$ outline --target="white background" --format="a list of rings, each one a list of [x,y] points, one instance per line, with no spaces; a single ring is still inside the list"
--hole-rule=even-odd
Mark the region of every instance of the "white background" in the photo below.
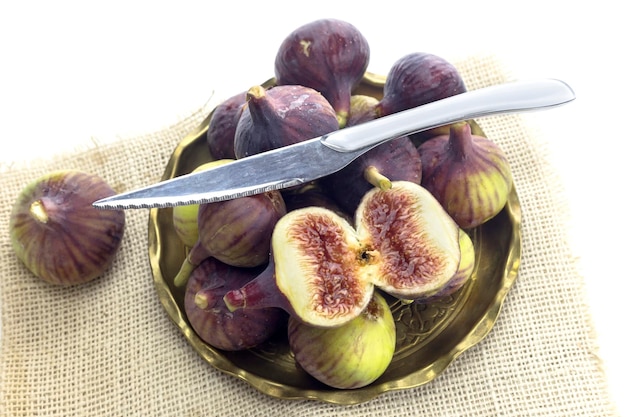
[[[624,292],[624,218],[622,202],[624,145],[624,89],[623,43],[626,38],[615,3],[607,0],[568,3],[528,0],[516,3],[486,0],[407,3],[391,0],[355,3],[335,1],[297,2],[219,2],[158,2],[110,1],[92,5],[87,2],[0,1],[0,172],[15,163],[49,156],[166,127],[207,103],[211,95],[218,101],[273,76],[274,54],[283,37],[300,25],[321,17],[336,17],[355,24],[369,40],[371,51],[370,71],[385,74],[394,61],[408,52],[429,51],[453,61],[475,54],[496,54],[514,70],[518,78],[551,77],[566,80],[577,93],[577,101],[564,107],[525,116],[528,123],[540,129],[550,144],[554,163],[562,177],[570,199],[573,229],[569,231],[574,254],[579,257],[600,346],[609,381],[621,411],[626,410],[625,399],[616,392],[624,385],[626,369],[622,341]]]

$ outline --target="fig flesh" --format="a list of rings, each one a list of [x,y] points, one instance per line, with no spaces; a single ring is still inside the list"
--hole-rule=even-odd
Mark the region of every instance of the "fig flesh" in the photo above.
[[[246,103],[246,92],[242,92],[230,97],[215,107],[212,114],[206,135],[208,148],[213,159],[235,159],[234,144],[234,138],[237,124]]]
[[[255,86],[249,89],[247,95],[247,105],[244,109],[239,119],[235,134],[234,145],[236,158],[241,158],[274,149],[293,144],[332,132],[339,128],[335,112],[329,102],[316,90],[298,85],[283,85],[266,89],[261,86]]]
[[[502,149],[493,141],[485,137],[472,134],[470,123],[462,122],[450,126],[450,133],[430,139],[418,147],[423,163],[423,172],[422,185],[431,192],[461,228],[470,229],[481,225],[499,213],[505,206],[513,184],[510,166]]]
[[[250,283],[237,290],[227,293],[224,298],[227,306],[233,311],[240,308],[263,308],[271,306],[280,307],[308,325],[319,327],[336,327],[356,318],[368,304],[374,291],[368,257],[372,254],[361,245],[352,226],[343,218],[333,211],[322,207],[309,207],[289,212],[277,222],[272,238],[272,257],[267,269]]]
[[[388,73],[383,89],[383,95],[377,107],[378,116],[384,116],[468,91],[464,82],[455,66],[438,55],[421,52],[406,54],[394,63]]]
[[[368,305],[357,318],[339,327],[333,328],[318,328],[306,325],[290,316],[288,324],[288,342],[297,363],[309,374],[326,385],[340,389],[356,389],[370,384],[380,377],[388,367],[393,357],[396,341],[396,327],[391,311],[385,299],[375,292]]]
[[[244,267],[256,267],[267,263],[269,258],[272,232],[276,223],[286,212],[285,203],[279,191],[270,191],[265,193],[228,200],[200,205],[198,212],[198,223],[199,239],[190,250],[174,280],[175,286],[184,286],[193,269],[208,257],[213,257],[231,266]]]
[[[285,326],[287,317],[283,310],[276,308],[269,308],[265,309],[229,311],[223,301],[224,294],[229,290],[241,287],[258,275],[259,268],[240,268],[227,265],[213,258],[207,258],[192,272],[186,287],[184,302],[184,308],[190,324],[196,333],[203,341],[216,348],[228,351],[237,351],[255,347],[265,342]]]
[[[20,193],[12,208],[9,224],[11,240],[16,255],[33,274],[50,284],[65,285],[82,284],[93,280],[104,273],[111,264],[121,244],[125,223],[125,213],[121,211],[96,209],[91,205],[96,200],[114,195],[115,191],[99,176],[76,170],[61,170],[46,174],[29,183]]]
[[[435,198],[423,186],[407,181],[394,181],[392,187],[387,190],[373,189],[364,196],[355,215],[355,222],[357,233],[362,245],[377,249],[378,259],[375,264],[378,269],[372,276],[374,285],[394,297],[405,300],[420,298],[435,294],[447,285],[458,269],[460,261],[460,229]]]
[[[199,204],[192,204],[190,205],[184,205],[174,206],[172,210],[172,218],[174,231],[186,247],[191,247],[197,242],[199,237],[198,230],[198,219]],[[222,159],[205,163],[194,169],[193,172],[201,171],[231,162],[233,160],[227,159]]]
[[[352,91],[365,73],[370,60],[370,50],[368,42],[364,36],[353,24],[337,19],[318,19],[296,29],[285,38],[281,44],[275,58],[275,77],[278,85],[303,85],[319,91],[330,103],[335,110],[340,127],[344,127],[350,111],[350,99]]]

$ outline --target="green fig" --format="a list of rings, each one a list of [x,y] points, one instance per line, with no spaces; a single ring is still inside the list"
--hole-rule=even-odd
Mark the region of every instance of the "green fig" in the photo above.
[[[435,137],[424,142],[418,149],[422,159],[422,185],[431,192],[460,227],[467,229],[477,227],[497,215],[506,205],[513,183],[511,169],[503,150],[493,141],[485,137],[473,134],[469,123],[461,122],[451,126],[449,134]]]
[[[378,293],[374,293],[368,305],[359,316],[344,325],[334,328],[320,328],[309,326],[290,316],[288,324],[288,342],[297,363],[309,374],[322,383],[337,389],[355,389],[369,385],[380,377],[388,367],[394,355],[396,340],[396,327],[391,311],[385,299]]]

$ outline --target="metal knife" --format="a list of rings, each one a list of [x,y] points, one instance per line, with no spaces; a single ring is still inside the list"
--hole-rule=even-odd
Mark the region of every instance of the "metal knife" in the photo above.
[[[296,144],[261,153],[210,169],[183,175],[142,188],[102,199],[93,203],[94,207],[102,209],[126,209],[149,208],[216,202],[294,186],[312,181],[340,170],[358,157],[379,144],[406,135],[460,121],[492,115],[548,108],[564,104],[575,99],[574,91],[564,82],[553,78],[505,83],[470,91],[340,130]]]

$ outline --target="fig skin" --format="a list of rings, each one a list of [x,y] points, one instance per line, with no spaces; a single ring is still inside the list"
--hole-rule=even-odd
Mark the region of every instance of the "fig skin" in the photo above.
[[[338,214],[326,208],[312,206],[289,212],[277,222],[272,237],[272,254],[267,269],[251,282],[239,289],[227,293],[224,298],[226,304],[232,312],[240,308],[251,308],[280,307],[301,321],[315,327],[336,327],[356,318],[368,304],[374,291],[370,275],[373,270],[369,265],[370,259],[376,255],[361,245],[352,226]]]
[[[429,190],[461,228],[468,229],[475,228],[497,215],[505,206],[513,184],[511,169],[505,154],[497,144],[489,139],[472,133],[470,123],[460,122],[450,126],[450,133],[430,139],[418,147],[423,162],[422,185]]]
[[[283,310],[276,308],[272,308],[252,310],[239,310],[231,313],[224,304],[223,296],[229,290],[241,287],[258,275],[260,268],[238,268],[227,265],[213,258],[208,258],[201,263],[191,274],[187,284],[184,299],[184,309],[190,324],[198,336],[206,343],[213,347],[227,351],[238,351],[255,347],[267,341],[280,330],[285,328],[287,316]]]
[[[370,150],[341,170],[326,177],[322,181],[329,194],[343,210],[349,213],[354,213],[364,195],[374,187],[382,189],[390,189],[392,181],[408,181],[420,184],[422,176],[422,160],[418,150],[407,135],[399,138],[386,142]]]
[[[381,376],[391,363],[396,346],[396,326],[390,309],[384,298],[376,291],[368,305],[357,318],[337,328],[325,329],[308,326],[291,317],[288,323],[288,342],[296,361],[307,373],[326,385],[339,389],[355,389],[369,385]]]
[[[180,287],[185,285],[189,276],[195,267],[208,257],[213,257],[229,265],[239,267],[255,267],[266,264],[269,258],[272,232],[277,222],[286,212],[285,203],[279,191],[270,191],[265,193],[228,200],[200,205],[198,213],[198,221],[199,239],[190,250],[174,280],[174,285]]]
[[[378,269],[372,275],[374,285],[383,291],[401,300],[411,300],[424,298],[436,294],[452,280],[459,267],[461,255],[459,239],[459,227],[432,195],[421,185],[406,181],[394,181],[391,188],[387,190],[373,189],[364,196],[355,214],[355,222],[357,234],[363,246],[377,249],[378,260],[374,265]]]
[[[234,144],[234,139],[236,128],[246,102],[246,92],[244,91],[230,97],[215,107],[211,116],[206,135],[207,145],[210,153],[213,159],[235,159]]]
[[[376,112],[380,117],[405,110],[438,100],[462,93],[467,91],[464,81],[454,65],[437,55],[423,52],[416,52],[405,55],[394,63],[388,73],[383,89],[383,96],[377,106]]]
[[[114,195],[115,191],[99,176],[76,170],[61,170],[48,173],[29,183],[20,193],[12,208],[9,224],[11,240],[16,255],[34,275],[51,284],[68,286],[86,283],[102,275],[111,264],[121,244],[125,225],[125,215],[124,211],[108,210],[98,210],[91,205],[96,200]]]
[[[186,205],[174,206],[172,210],[172,215],[173,227],[177,235],[186,247],[192,247],[197,242],[199,237],[198,230],[198,213],[200,205],[198,204]],[[222,159],[219,160],[208,162],[197,167],[192,172],[196,172],[216,167],[234,161],[230,159]]]
[[[318,19],[296,29],[283,40],[276,54],[274,68],[277,85],[303,85],[319,91],[330,103],[335,110],[340,127],[344,127],[350,111],[350,99],[352,91],[362,78],[368,66],[370,57],[370,47],[365,37],[353,24],[337,19]]]
[[[247,91],[247,105],[244,109],[237,125],[234,141],[235,155],[237,159],[300,142],[335,131],[339,126],[334,109],[326,99],[316,90],[298,85],[284,85],[266,89],[261,86],[254,86]]]

